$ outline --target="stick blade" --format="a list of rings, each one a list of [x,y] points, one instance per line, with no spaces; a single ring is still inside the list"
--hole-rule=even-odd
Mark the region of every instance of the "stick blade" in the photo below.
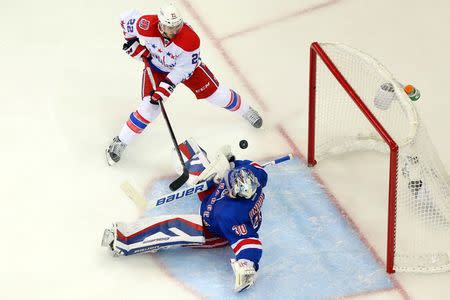
[[[147,206],[147,202],[144,197],[140,195],[134,187],[128,182],[123,182],[120,187],[123,191],[135,204],[138,208],[139,210],[143,211],[145,210]]]
[[[171,191],[175,191],[179,189],[182,185],[184,185],[189,178],[189,173],[187,169],[185,167],[183,173],[183,174],[170,184],[169,187]]]

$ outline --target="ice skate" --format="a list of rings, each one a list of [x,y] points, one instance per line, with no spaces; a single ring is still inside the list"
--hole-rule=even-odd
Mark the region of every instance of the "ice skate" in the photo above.
[[[118,136],[116,136],[106,150],[106,157],[108,164],[108,165],[112,166],[120,160],[121,156],[127,145],[120,140]]]
[[[116,226],[117,225],[113,224],[112,228],[109,228],[105,229],[103,235],[101,245],[103,247],[109,247],[114,257],[115,256],[119,256],[123,253],[120,250],[114,247],[115,238]]]
[[[263,122],[262,118],[256,110],[255,110],[251,107],[249,107],[249,109],[243,116],[252,126],[256,128],[260,128],[262,126]]]

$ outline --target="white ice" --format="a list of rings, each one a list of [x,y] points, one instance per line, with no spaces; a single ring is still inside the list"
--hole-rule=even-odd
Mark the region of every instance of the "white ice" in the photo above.
[[[138,215],[135,207],[119,190],[120,181],[131,180],[142,192],[158,177],[172,174],[171,142],[162,119],[151,125],[127,151],[123,160],[115,167],[106,167],[103,150],[140,101],[141,66],[121,52],[122,38],[118,17],[123,10],[136,8],[152,14],[163,1],[65,1],[43,0],[6,2],[0,3],[0,19],[2,38],[0,43],[1,155],[2,161],[0,223],[3,231],[0,255],[1,299],[112,299],[175,298],[192,299],[200,297],[161,270],[156,259],[146,256],[129,257],[126,261],[111,259],[100,246],[102,229],[115,220],[132,220]],[[420,89],[423,98],[416,105],[447,170],[450,166],[448,133],[450,105],[446,91],[450,70],[449,2],[443,0],[425,1],[389,0],[369,1],[340,0],[274,1],[269,0],[223,1],[180,0],[179,5],[185,16],[202,38],[202,57],[221,81],[232,87],[264,114],[266,123],[263,130],[254,130],[234,115],[195,100],[185,87],[178,88],[167,106],[179,139],[194,136],[207,150],[229,142],[240,155],[259,160],[293,151],[276,126],[283,126],[302,153],[306,153],[306,140],[309,46],[312,41],[339,41],[363,50],[381,61],[397,78],[414,83]],[[324,161],[315,170],[361,230],[380,257],[385,258],[386,212],[386,194],[384,170],[377,166],[386,159],[373,153]],[[394,274],[401,288],[370,295],[359,295],[352,299],[400,299],[407,296],[417,299],[445,299],[450,293],[450,273],[429,275]],[[373,184],[368,188],[341,175],[343,163],[351,174]],[[244,151],[236,148],[241,138],[249,140],[249,148]]]

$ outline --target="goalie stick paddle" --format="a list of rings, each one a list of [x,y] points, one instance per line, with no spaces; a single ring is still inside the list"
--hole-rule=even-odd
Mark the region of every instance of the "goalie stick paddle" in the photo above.
[[[143,211],[155,208],[173,201],[181,199],[194,194],[197,194],[210,188],[214,185],[213,179],[208,180],[188,188],[182,190],[167,194],[157,198],[156,200],[147,201],[144,197],[140,195],[134,187],[128,182],[122,182],[121,187],[124,192],[135,204],[139,210]],[[283,162],[287,161],[293,158],[293,154],[289,154],[273,160],[260,165],[264,168],[270,165],[276,165]]]
[[[173,143],[179,159],[181,164],[183,168],[183,173],[169,185],[170,190],[175,191],[179,189],[189,178],[189,172],[185,165],[185,164],[178,146],[178,143],[175,136],[163,103],[163,101],[158,101],[164,118],[166,123]],[[151,82],[153,88],[156,89],[156,85],[150,67],[146,66],[146,70]]]
[[[271,161],[265,163],[260,166],[265,167],[269,165],[275,165],[289,160],[293,158],[293,156],[290,152],[290,154],[286,155]]]
[[[123,191],[135,204],[137,206],[139,210],[143,211],[145,210],[147,206],[147,202],[145,198],[139,194],[135,188],[128,182],[123,182],[120,187]]]

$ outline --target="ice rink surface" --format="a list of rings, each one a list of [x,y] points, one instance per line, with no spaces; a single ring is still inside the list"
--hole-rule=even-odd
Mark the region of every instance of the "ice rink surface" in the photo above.
[[[248,294],[231,295],[232,277],[226,249],[204,254],[217,258],[217,274],[225,274],[223,283],[216,274],[213,289],[201,291],[201,281],[192,282],[204,274],[215,274],[210,265],[182,264],[187,260],[194,261],[200,259],[193,253],[180,251],[115,259],[99,246],[103,229],[114,221],[131,221],[139,215],[133,204],[119,189],[121,181],[130,180],[146,195],[163,190],[165,179],[174,175],[170,139],[162,119],[151,125],[128,149],[119,166],[106,167],[103,150],[140,101],[141,65],[122,53],[122,35],[118,19],[122,11],[133,8],[152,14],[163,1],[19,1],[0,4],[3,39],[0,45],[1,86],[2,174],[0,220],[3,230],[0,258],[1,299],[197,299],[201,298],[306,299],[446,299],[450,297],[450,273],[426,275],[405,273],[383,274],[386,247],[387,159],[382,154],[368,153],[345,155],[321,162],[312,171],[305,168],[302,158],[306,153],[307,102],[310,43],[314,41],[338,41],[362,50],[382,62],[399,80],[412,83],[420,89],[423,98],[415,104],[446,168],[450,168],[448,132],[450,105],[445,89],[450,73],[449,1],[359,1],[355,0],[293,1],[177,1],[186,19],[202,38],[202,58],[216,76],[262,112],[265,122],[264,129],[255,130],[237,116],[196,100],[185,87],[178,87],[166,106],[179,140],[192,136],[205,148],[212,150],[229,143],[239,157],[263,160],[292,152],[301,158],[273,171],[275,185],[266,191],[274,200],[263,208],[264,261],[257,284]],[[319,231],[314,237],[323,248],[308,254],[322,254],[329,248],[327,269],[302,255],[313,216],[328,215],[342,235]],[[345,241],[343,249],[360,253],[362,259],[351,261],[345,271],[337,267],[346,259],[333,249],[333,237]],[[281,180],[284,168],[299,169],[289,179]],[[237,146],[242,138],[249,140],[249,148],[241,151]],[[309,205],[318,199],[323,213],[316,213]],[[307,196],[318,188],[324,197]],[[295,217],[295,230],[284,224]],[[283,255],[290,258],[280,262],[276,256]],[[293,205],[288,214],[284,205]],[[326,219],[321,225],[328,230]],[[283,191],[296,194],[287,197]]]
[[[329,197],[326,191],[319,185],[308,167],[299,158],[279,165],[265,168],[270,175],[265,195],[263,219],[264,225],[258,232],[264,248],[264,254],[260,264],[258,284],[244,294],[246,299],[327,299],[356,294],[377,292],[381,290],[391,289],[394,285],[374,256]],[[224,249],[184,249],[162,252],[158,256],[161,262],[174,277],[187,284],[199,293],[211,299],[240,299],[242,295],[236,295],[231,289],[233,273],[229,266],[229,258],[234,256],[232,250],[228,246]],[[152,216],[175,214],[198,213],[200,203],[197,196],[190,196],[147,211],[145,215]],[[158,199],[157,192],[169,184],[170,180],[162,180],[157,183],[146,196],[150,199]],[[209,266],[201,269],[197,266]]]

